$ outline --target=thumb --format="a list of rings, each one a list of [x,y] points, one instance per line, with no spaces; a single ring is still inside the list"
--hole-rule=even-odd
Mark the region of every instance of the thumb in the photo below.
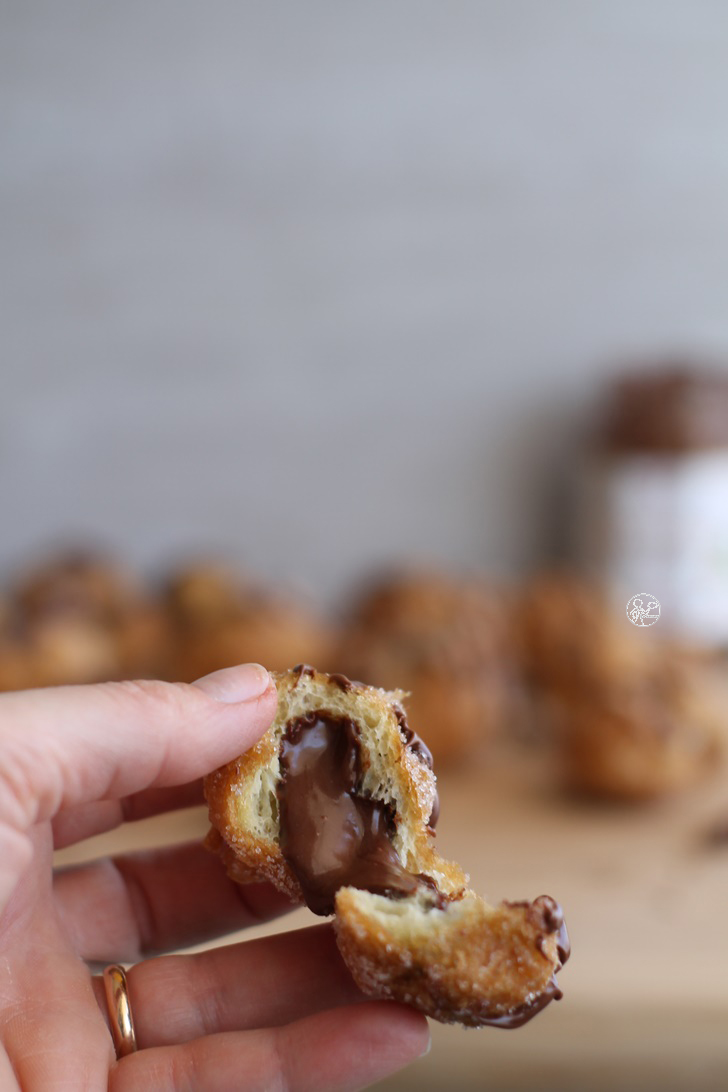
[[[272,723],[276,708],[276,687],[265,669],[257,665],[245,665],[213,673],[191,685],[144,681],[61,687],[0,695],[0,907],[4,904],[32,852],[27,833],[34,823],[51,818],[64,807],[98,800],[118,798],[151,787],[162,787],[188,782],[205,774],[251,747]]]

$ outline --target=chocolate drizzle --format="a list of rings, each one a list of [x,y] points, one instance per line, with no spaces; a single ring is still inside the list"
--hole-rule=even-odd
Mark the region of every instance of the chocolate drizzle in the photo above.
[[[546,895],[542,895],[534,901],[533,906],[542,909],[544,926],[549,934],[557,933],[557,953],[559,958],[560,968],[565,965],[571,955],[571,945],[566,927],[562,908],[554,899]]]
[[[312,666],[304,663],[300,663],[293,668],[293,672],[296,676],[294,686],[297,686],[303,676],[313,677],[315,670]]]
[[[395,704],[394,709],[402,738],[409,749],[428,769],[433,770],[433,758],[429,749],[419,735],[408,725],[404,711],[401,706]],[[440,805],[439,796],[436,792],[428,824],[430,831],[434,833],[440,813]]]
[[[540,1012],[553,1000],[559,1000],[564,996],[553,975],[550,981],[544,990],[534,996],[531,1000],[520,1005],[506,1013],[498,1016],[487,1016],[479,1018],[482,1024],[509,1030],[519,1028],[528,1022]]]
[[[285,730],[280,749],[281,776],[277,790],[280,819],[280,844],[284,856],[299,882],[307,904],[314,913],[325,915],[333,912],[336,891],[343,886],[353,886],[395,898],[415,894],[424,885],[434,889],[438,897],[433,904],[439,906],[444,897],[429,877],[411,875],[403,866],[391,841],[395,828],[393,811],[383,803],[362,795],[359,790],[362,770],[358,727],[351,719],[319,711],[292,720]]]
[[[333,673],[328,676],[330,682],[338,686],[343,692],[348,693],[352,691],[356,684],[346,676],[340,673]]]
[[[446,895],[440,891],[435,880],[431,877],[423,873],[418,873],[416,877],[420,884],[429,888],[432,894],[433,904],[437,909],[444,910],[450,902],[457,901],[462,897],[462,893],[455,895]]]
[[[548,894],[539,894],[539,897],[532,902],[522,904],[529,907],[529,913],[540,915],[540,924],[549,935],[557,934],[557,952],[559,959],[559,971],[571,955],[571,944],[563,917],[563,912],[559,903]],[[544,937],[539,937],[536,943],[541,956],[546,956],[544,949]],[[513,903],[510,905],[521,905],[521,903]]]
[[[431,771],[433,768],[433,758],[429,749],[420,736],[408,725],[404,711],[400,706],[395,706],[395,712],[402,737],[409,748]]]
[[[567,962],[571,953],[571,947],[562,909],[558,902],[548,895],[541,895],[531,902],[527,901],[510,901],[505,904],[512,908],[521,907],[542,932],[548,935],[556,935],[556,949],[559,962],[556,970],[560,970]],[[528,1002],[501,1016],[483,1019],[483,1023],[507,1029],[520,1027],[534,1017],[553,1000],[560,1000],[563,995],[553,974],[546,987]],[[538,935],[535,946],[545,959],[550,959],[544,949],[544,935]]]
[[[428,822],[428,828],[434,836],[436,826],[440,815],[440,802],[438,793],[436,791],[432,808]]]
[[[570,941],[564,919],[563,911],[559,903],[550,896],[546,895],[541,895],[532,902],[526,901],[508,901],[504,904],[512,908],[523,907],[538,927],[548,935],[556,934],[556,947],[559,963],[557,970],[562,968],[569,959],[571,952]],[[549,958],[543,948],[544,937],[540,934],[536,941],[537,949],[545,958]]]

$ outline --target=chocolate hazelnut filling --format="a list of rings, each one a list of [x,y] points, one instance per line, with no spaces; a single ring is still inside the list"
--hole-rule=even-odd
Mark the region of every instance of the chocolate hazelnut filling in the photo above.
[[[430,877],[413,875],[404,868],[391,841],[395,829],[392,809],[380,801],[366,797],[359,791],[362,774],[358,727],[351,719],[317,711],[295,719],[287,725],[280,747],[281,776],[277,789],[280,823],[280,844],[284,857],[298,880],[308,906],[314,913],[325,915],[333,913],[336,890],[343,886],[351,886],[396,898],[412,895],[424,886],[437,895],[435,905],[442,905],[445,900]]]

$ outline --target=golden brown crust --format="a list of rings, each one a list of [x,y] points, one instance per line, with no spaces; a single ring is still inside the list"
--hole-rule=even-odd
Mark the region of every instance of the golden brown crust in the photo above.
[[[428,911],[432,921],[402,923],[386,914],[373,912],[373,904],[382,904],[383,900],[346,887],[337,894],[335,925],[338,946],[357,984],[366,994],[412,1004],[427,1015],[442,1022],[476,1026],[507,1021],[508,1015],[548,991],[559,962],[556,937],[538,902],[490,907],[472,891],[443,911]]]
[[[296,878],[286,863],[276,841],[256,836],[251,830],[241,827],[231,806],[240,785],[260,766],[269,761],[275,748],[268,732],[254,747],[234,761],[209,775],[203,783],[212,827],[205,841],[207,847],[220,856],[230,878],[240,883],[268,881],[298,904],[303,902],[303,893]]]
[[[532,903],[504,903],[494,908],[466,887],[467,877],[459,866],[437,855],[428,822],[434,796],[434,775],[407,745],[402,729],[401,692],[389,693],[344,680],[307,669],[278,674],[279,710],[273,725],[253,749],[206,778],[205,791],[213,827],[206,845],[221,856],[229,875],[239,883],[267,880],[296,901],[302,901],[303,891],[280,851],[275,796],[281,735],[289,720],[303,709],[346,714],[359,725],[365,779],[376,770],[377,785],[367,791],[384,794],[384,783],[395,808],[396,831],[392,840],[401,861],[412,874],[430,877],[440,894],[425,886],[415,895],[396,900],[343,886],[336,895],[335,929],[342,954],[358,984],[370,996],[403,1000],[441,1021],[478,1026],[488,1022],[516,1025],[558,993],[551,977],[560,965],[558,948],[561,919],[555,903],[545,897]]]
[[[356,683],[350,683],[350,690],[345,694],[329,675],[312,671],[304,680],[305,685],[322,687],[329,695],[329,707],[345,705],[352,715],[360,720],[360,705],[365,700],[370,716],[378,715],[389,720],[388,742],[394,746],[397,787],[400,793],[396,822],[407,819],[408,868],[414,873],[432,876],[447,895],[461,892],[468,879],[459,866],[440,857],[434,849],[432,834],[427,825],[435,797],[435,781],[433,773],[409,751],[400,734],[398,723],[401,696]],[[279,707],[279,714],[266,735],[249,751],[204,779],[211,824],[221,835],[229,852],[224,854],[229,874],[234,870],[236,878],[247,873],[268,881],[297,901],[303,901],[300,885],[285,861],[275,837],[259,837],[249,823],[242,825],[236,804],[254,782],[259,769],[270,765],[277,755],[278,741],[285,724]],[[275,674],[280,700],[301,685],[301,675],[294,671]]]

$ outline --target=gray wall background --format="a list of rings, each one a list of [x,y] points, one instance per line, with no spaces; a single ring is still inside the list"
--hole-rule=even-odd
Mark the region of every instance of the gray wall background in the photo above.
[[[365,565],[414,553],[514,574],[539,559],[554,520],[551,499],[574,459],[594,398],[609,375],[631,358],[675,349],[720,356],[728,343],[728,9],[722,2],[520,0],[474,3],[219,2],[0,0],[0,521],[0,566],[12,565],[51,540],[87,537],[109,543],[140,565],[157,566],[182,550],[217,544],[264,575],[334,594]]]

